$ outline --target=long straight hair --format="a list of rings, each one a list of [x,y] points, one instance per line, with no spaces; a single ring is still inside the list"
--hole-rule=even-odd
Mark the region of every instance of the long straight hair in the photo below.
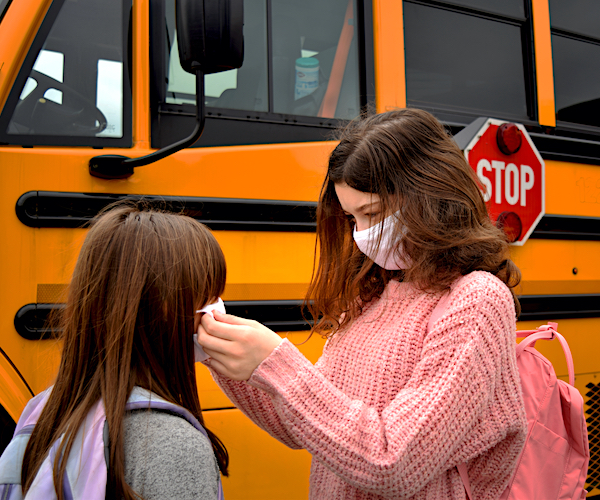
[[[503,281],[512,290],[517,313],[521,310],[513,289],[520,282],[520,271],[510,259],[507,238],[490,220],[478,181],[459,148],[440,122],[428,112],[419,109],[407,108],[370,116],[364,115],[353,121],[340,132],[340,142],[330,156],[327,173],[321,192],[317,213],[317,234],[319,257],[305,303],[314,319],[314,331],[330,336],[361,313],[363,304],[380,296],[390,279],[409,281],[424,291],[433,292],[446,290],[456,278],[476,270],[488,271]],[[378,194],[384,214],[395,214],[394,236],[397,255],[403,254],[412,265],[403,271],[388,271],[375,264],[355,246],[352,235],[354,223],[345,216],[335,192],[335,184],[345,184],[361,192]]]
[[[51,446],[64,434],[56,457],[67,457],[71,451],[76,434],[93,405],[102,398],[108,423],[110,447],[106,497],[129,500],[141,497],[125,482],[123,420],[127,400],[134,386],[139,386],[187,409],[204,425],[196,384],[193,340],[195,311],[222,294],[225,285],[226,269],[223,253],[215,239],[203,225],[188,217],[125,205],[113,208],[102,214],[91,227],[82,246],[70,284],[66,306],[61,318],[63,349],[57,378],[25,451],[22,472],[23,492],[27,492]],[[221,472],[227,476],[228,454],[220,439],[207,430]],[[62,480],[67,461],[57,459],[52,470],[57,499],[63,500]]]

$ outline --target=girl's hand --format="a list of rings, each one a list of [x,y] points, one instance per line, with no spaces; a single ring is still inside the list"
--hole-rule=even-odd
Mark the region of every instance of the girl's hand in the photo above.
[[[212,359],[210,366],[223,375],[234,380],[248,380],[258,365],[283,341],[280,336],[263,325],[253,320],[249,320],[231,315],[214,312],[215,320],[208,314],[204,314],[198,329],[198,342]]]

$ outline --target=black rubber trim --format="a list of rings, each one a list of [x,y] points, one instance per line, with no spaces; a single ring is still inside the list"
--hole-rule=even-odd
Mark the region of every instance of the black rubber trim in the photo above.
[[[529,238],[538,239],[586,240],[600,241],[600,217],[571,216],[563,215],[545,215]]]
[[[600,140],[590,140],[581,138],[553,135],[549,135],[540,133],[530,132],[529,134],[540,154],[546,160],[550,160],[571,162],[587,164],[600,165]],[[560,133],[559,129],[556,133]]]
[[[240,199],[134,195],[120,194],[54,192],[42,191],[30,191],[22,195],[16,203],[16,214],[20,221],[27,226],[38,228],[73,228],[84,227],[103,209],[110,204],[125,199],[137,201],[142,200],[155,207],[187,215],[203,223],[213,230],[273,231],[296,232],[314,232],[316,228],[316,202],[299,201]]]
[[[225,305],[228,313],[245,318],[256,320],[275,331],[302,331],[310,329],[310,325],[302,316],[302,300],[275,300],[273,301],[226,301]],[[52,311],[62,308],[64,304],[53,304],[29,303],[20,308],[15,315],[14,324],[16,330],[19,335],[28,340],[40,340],[56,338],[60,332],[57,328],[50,328],[47,323],[48,317]]]
[[[543,320],[593,318],[600,317],[600,294],[566,294],[564,295],[530,295],[520,296],[521,312],[519,319],[523,321],[543,319]]]
[[[16,205],[16,214],[20,221],[28,227],[41,228],[72,228],[85,227],[100,211],[113,202],[126,199],[137,201],[143,199],[153,206],[179,213],[183,213],[198,220],[214,230],[309,232],[316,232],[316,202],[271,200],[159,196],[95,193],[79,193],[44,191],[29,191],[20,197]],[[530,237],[536,239],[551,239],[600,241],[600,217],[591,217],[556,215],[549,214],[544,216]]]
[[[519,297],[522,310],[519,320],[523,321],[534,320],[548,320],[590,318],[600,318],[600,294],[572,294],[570,295],[527,295]],[[302,300],[273,300],[271,301],[225,301],[227,312],[237,316],[256,320],[275,331],[302,331],[310,329],[310,323],[305,320],[303,316],[309,317],[308,313],[302,309]],[[64,306],[60,304],[32,304],[24,305],[17,313],[14,322],[17,332],[27,340],[37,340],[55,338],[59,332],[48,328],[46,324],[50,312]]]
[[[62,308],[64,304],[54,304],[30,303],[20,308],[17,312],[14,319],[14,325],[17,332],[20,336],[28,340],[42,340],[55,338],[58,331],[57,329],[52,329],[47,326],[47,321],[50,313],[54,310]]]

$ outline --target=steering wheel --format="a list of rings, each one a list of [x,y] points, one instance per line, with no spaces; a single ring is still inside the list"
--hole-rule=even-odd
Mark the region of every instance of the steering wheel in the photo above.
[[[26,125],[36,134],[63,135],[94,135],[106,129],[107,125],[107,120],[105,116],[92,101],[64,83],[57,80],[36,70],[32,70],[29,76],[37,82],[37,86],[19,103],[15,112],[14,120],[18,123]],[[55,89],[63,93],[63,104],[59,104],[43,97],[48,89]]]

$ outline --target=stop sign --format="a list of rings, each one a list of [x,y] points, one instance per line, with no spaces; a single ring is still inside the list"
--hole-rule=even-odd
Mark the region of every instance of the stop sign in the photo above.
[[[472,137],[464,148],[465,157],[478,177],[491,219],[504,228],[514,245],[523,245],[545,213],[545,168],[543,160],[523,125],[510,123],[488,118],[475,132],[471,126]]]

